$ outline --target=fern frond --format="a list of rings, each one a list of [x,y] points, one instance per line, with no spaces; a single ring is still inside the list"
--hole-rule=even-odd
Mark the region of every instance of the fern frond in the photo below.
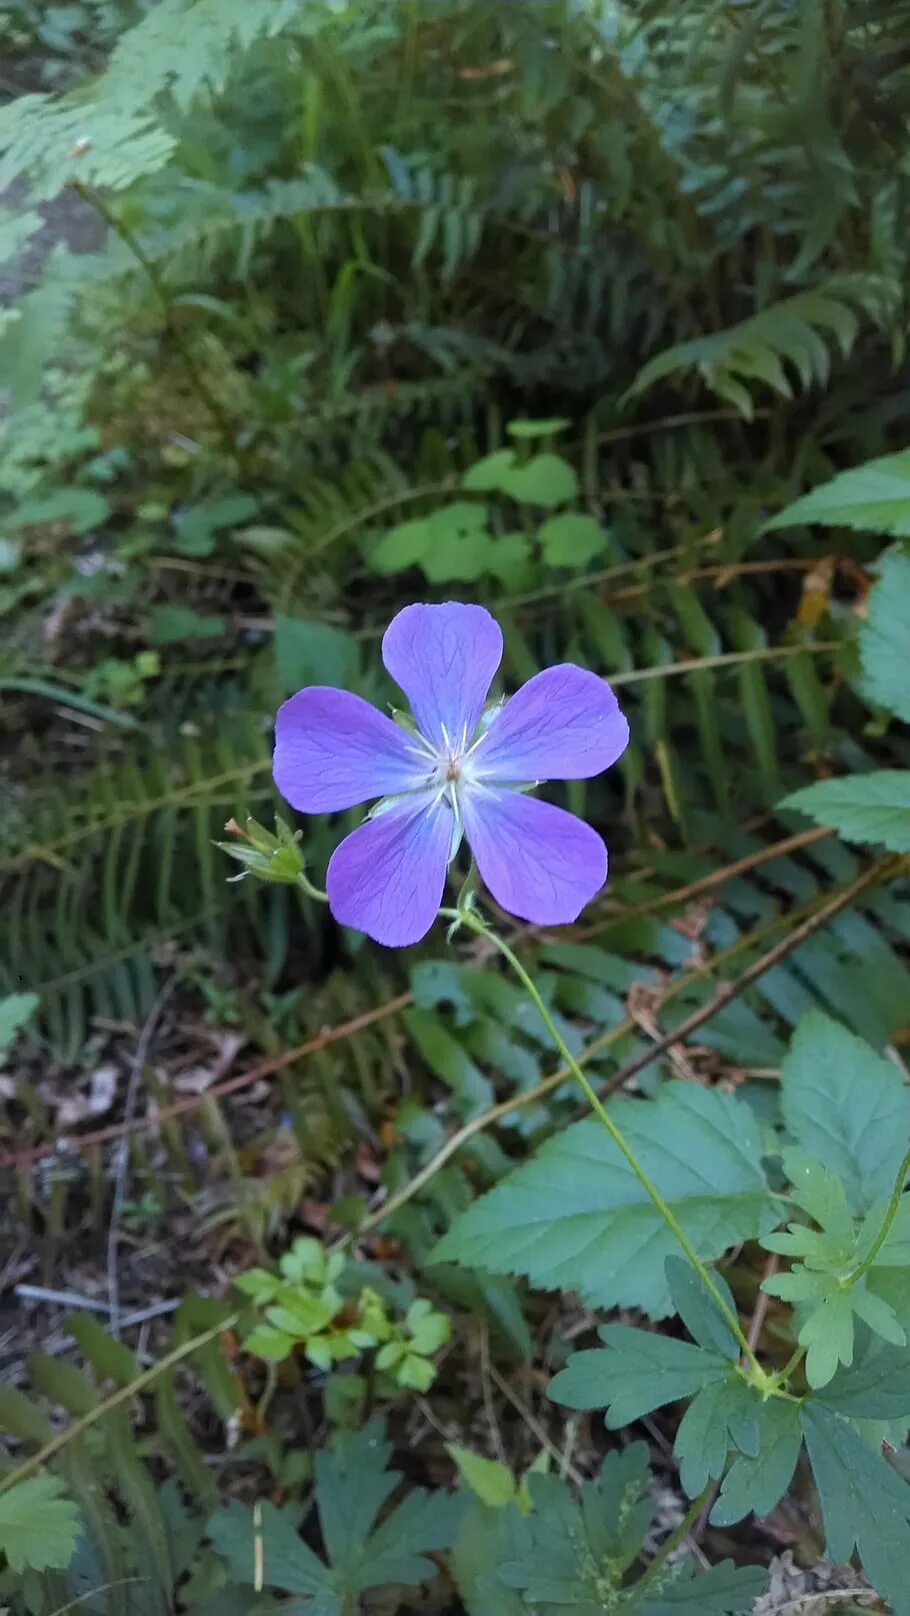
[[[803,390],[826,381],[830,370],[830,344],[835,342],[844,357],[848,356],[859,334],[859,312],[883,326],[899,302],[899,287],[883,278],[861,275],[834,278],[819,289],[799,293],[728,329],[676,345],[651,359],[639,372],[626,397],[639,396],[662,379],[695,369],[715,392],[730,402],[749,420],[754,415],[754,402],[748,383],[763,382],[788,399],[794,394],[787,366],[795,370]]]
[[[123,34],[98,85],[98,99],[143,108],[163,93],[170,93],[180,111],[186,111],[200,94],[218,94],[224,89],[237,52],[247,49],[259,38],[274,37],[295,20],[303,26],[302,31],[315,33],[328,8],[310,5],[307,0],[257,0],[253,5],[240,0],[159,0],[135,27]]]
[[[58,102],[48,94],[33,94],[15,99],[0,109],[0,192],[20,176],[28,176],[32,202],[49,201],[68,185],[76,182],[108,189],[124,189],[141,176],[155,172],[166,164],[178,146],[175,137],[160,127],[151,113],[131,107],[73,98]]]
[[[93,1014],[135,1017],[147,1009],[155,992],[152,948],[174,936],[213,938],[234,921],[255,932],[271,922],[264,905],[251,915],[244,885],[228,885],[213,846],[229,813],[253,811],[263,793],[269,800],[267,737],[254,713],[232,719],[229,730],[203,743],[191,736],[167,754],[149,755],[140,741],[117,767],[102,768],[82,784],[80,812],[58,782],[33,795],[28,826],[0,864],[3,891],[0,984],[25,979],[41,984],[40,1030],[63,1056],[71,1059],[82,1045]]]

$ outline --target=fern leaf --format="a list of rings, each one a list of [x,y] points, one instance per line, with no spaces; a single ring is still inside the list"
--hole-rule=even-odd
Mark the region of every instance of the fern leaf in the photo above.
[[[695,369],[714,391],[731,402],[747,420],[753,417],[754,405],[749,382],[761,381],[786,398],[794,396],[788,369],[795,370],[803,389],[826,382],[830,368],[830,346],[835,343],[844,357],[848,356],[859,334],[859,312],[883,325],[896,304],[899,288],[880,277],[856,275],[839,277],[816,289],[799,293],[726,330],[681,343],[654,357],[640,370],[626,397],[637,397],[663,379]]]
[[[296,18],[308,32],[315,32],[325,8],[309,4],[309,0],[257,0],[253,5],[241,0],[158,0],[141,21],[120,38],[98,87],[99,99],[144,108],[163,92],[170,92],[180,110],[186,111],[200,94],[216,94],[224,91],[236,53],[249,48],[258,38],[275,36]],[[308,20],[302,16],[305,11],[312,14]]]

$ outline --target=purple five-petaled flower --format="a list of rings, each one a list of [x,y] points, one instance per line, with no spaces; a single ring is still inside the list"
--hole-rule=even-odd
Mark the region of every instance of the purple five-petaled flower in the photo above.
[[[384,666],[409,699],[416,730],[403,728],[353,692],[322,686],[306,687],[284,703],[277,714],[274,777],[280,793],[297,809],[313,814],[345,809],[375,798],[389,799],[338,845],[327,866],[327,893],[333,917],[388,946],[408,946],[425,936],[440,908],[448,864],[464,834],[488,890],[505,911],[540,925],[572,922],[607,879],[607,851],[601,836],[572,814],[523,792],[543,779],[586,779],[608,768],[625,750],[630,732],[611,688],[593,673],[568,663],[542,670],[501,706],[483,713],[489,687],[501,661],[503,642],[500,626],[483,606],[451,603],[408,605],[393,618],[381,642]]]

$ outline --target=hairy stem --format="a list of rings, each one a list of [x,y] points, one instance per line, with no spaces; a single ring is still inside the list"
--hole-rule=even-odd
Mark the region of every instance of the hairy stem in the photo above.
[[[491,941],[519,979],[535,1005],[567,1068],[581,1088],[590,1107],[604,1127],[691,1264],[728,1325],[734,1332],[753,1373],[764,1374],[735,1315],[668,1204],[646,1172],[563,1039],[533,979],[509,945],[490,928],[475,910],[443,909],[442,917],[465,925],[476,934]]]

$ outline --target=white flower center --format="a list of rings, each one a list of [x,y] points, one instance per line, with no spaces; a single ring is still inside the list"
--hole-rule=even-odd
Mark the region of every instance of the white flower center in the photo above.
[[[428,784],[435,788],[439,797],[447,800],[458,819],[459,815],[458,800],[459,788],[466,787],[475,776],[471,756],[477,743],[470,744],[466,730],[454,738],[449,736],[445,726],[441,726],[442,744],[437,741],[430,741],[424,736],[419,737],[418,744],[428,763]]]

